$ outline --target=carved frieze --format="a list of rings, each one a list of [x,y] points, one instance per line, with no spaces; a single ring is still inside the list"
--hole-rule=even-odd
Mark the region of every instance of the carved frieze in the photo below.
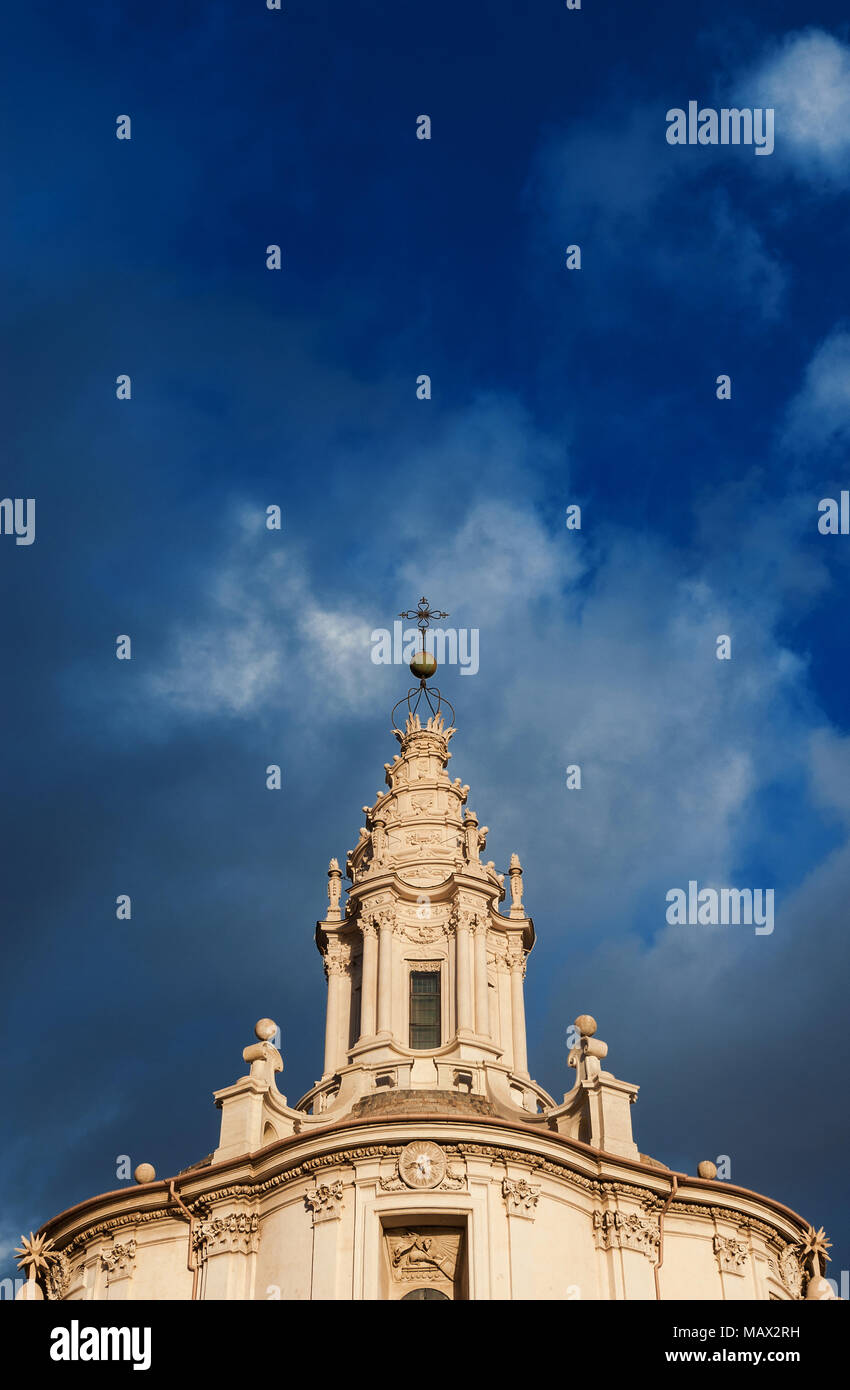
[[[387,1166],[403,1152],[400,1144],[379,1143],[353,1145],[300,1160],[293,1154],[289,1167],[255,1183],[236,1183],[217,1187],[195,1198],[183,1191],[183,1199],[198,1223],[210,1216],[208,1208],[219,1203],[248,1201],[308,1180],[318,1189],[330,1170],[372,1159],[386,1159]],[[691,1214],[708,1222],[734,1220],[738,1236],[754,1231],[767,1242],[771,1271],[793,1299],[801,1297],[804,1281],[796,1247],[766,1220],[710,1202],[674,1201],[670,1209],[673,1214]],[[584,1193],[600,1205],[610,1197],[626,1198],[641,1206],[648,1229],[657,1231],[657,1213],[665,1198],[636,1182],[606,1181],[586,1176],[566,1161],[552,1157],[535,1161],[532,1179],[544,1173]],[[152,1221],[179,1222],[185,1232],[186,1223],[164,1193],[162,1206],[154,1210],[135,1210],[94,1222],[74,1235],[64,1248],[64,1255],[72,1265],[75,1255],[95,1240],[112,1237],[131,1228],[143,1226]],[[493,1177],[501,1185],[506,1163],[528,1166],[528,1150],[504,1145],[462,1141],[444,1147],[450,1161],[438,1192],[466,1188],[463,1163],[466,1157],[488,1159],[502,1171]],[[394,1163],[392,1174],[379,1180],[379,1191],[401,1191],[405,1186]],[[610,1227],[612,1214],[597,1213],[595,1225],[597,1241],[622,1239],[622,1233],[601,1231],[599,1221],[607,1218]],[[641,1240],[626,1229],[626,1248],[641,1248]]]

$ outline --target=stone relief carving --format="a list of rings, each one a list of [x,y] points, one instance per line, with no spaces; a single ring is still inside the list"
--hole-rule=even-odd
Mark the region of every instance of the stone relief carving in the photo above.
[[[352,962],[352,953],[349,944],[337,940],[330,940],[323,956],[323,961],[326,978],[332,975],[344,975],[350,970]]]
[[[385,1192],[397,1192],[408,1188],[444,1191],[455,1191],[464,1189],[466,1185],[465,1168],[452,1167],[440,1147],[427,1141],[410,1144],[400,1151],[391,1174],[378,1179],[378,1187]]]
[[[804,1274],[795,1246],[786,1245],[781,1251],[776,1259],[768,1259],[768,1265],[771,1270],[780,1280],[791,1296],[795,1299],[800,1299],[802,1295]]]
[[[337,1180],[330,1183],[317,1183],[314,1189],[306,1195],[305,1200],[307,1207],[313,1211],[314,1222],[325,1220],[339,1219],[341,1215],[344,1192],[342,1180]]]
[[[445,922],[436,919],[436,912],[432,909],[434,916],[410,922],[400,921],[398,927],[398,934],[401,938],[416,944],[432,944],[444,936],[447,930]]]
[[[64,1252],[54,1251],[44,1276],[44,1287],[47,1299],[53,1301],[61,1301],[65,1296],[70,1285],[71,1275],[71,1263]]]
[[[513,1179],[505,1177],[502,1183],[502,1192],[509,1213],[520,1213],[532,1216],[536,1211],[540,1193],[541,1187],[532,1185],[527,1178]]]
[[[405,844],[413,848],[422,849],[431,846],[439,846],[443,844],[443,837],[439,831],[433,831],[429,832],[409,832],[405,834],[404,839]]]
[[[401,1153],[401,1145],[378,1143],[357,1146],[307,1159],[261,1181],[217,1187],[196,1197],[185,1196],[186,1206],[197,1219],[210,1215],[207,1208],[221,1202],[248,1200],[308,1179],[317,1180],[317,1174],[374,1157],[391,1161]],[[633,1183],[600,1180],[584,1176],[566,1163],[548,1159],[535,1163],[535,1174],[549,1174],[601,1202],[609,1195],[625,1196],[641,1203],[648,1216],[654,1215],[664,1202],[650,1190]],[[745,1212],[732,1212],[740,1232],[755,1232],[763,1237],[776,1257],[767,1259],[772,1272],[793,1298],[801,1297],[804,1277],[793,1245],[789,1245],[777,1228]],[[175,1221],[174,1207],[166,1201],[161,1208],[150,1211],[133,1211],[96,1222],[75,1234],[63,1250],[72,1267],[75,1256],[92,1242],[126,1229],[158,1221]],[[449,1156],[488,1158],[504,1170],[504,1162],[527,1164],[528,1152],[501,1145],[462,1141],[446,1146]],[[711,1220],[729,1220],[731,1209],[708,1202],[675,1202],[670,1210]],[[405,1188],[397,1174],[397,1163],[391,1176],[378,1181],[379,1191],[398,1191]],[[466,1186],[462,1170],[449,1168],[441,1190],[449,1190],[448,1183],[456,1184],[455,1191]]]
[[[443,1181],[447,1168],[447,1158],[438,1145],[430,1141],[420,1141],[409,1144],[403,1149],[398,1161],[398,1171],[404,1182],[411,1188],[435,1188]]]
[[[193,1247],[200,1263],[217,1254],[238,1252],[244,1254],[256,1252],[259,1246],[259,1220],[256,1213],[235,1212],[211,1218],[200,1223],[193,1233]]]
[[[439,1283],[454,1284],[463,1232],[438,1228],[386,1232],[391,1276],[394,1282]]]
[[[511,971],[518,970],[523,978],[525,978],[526,970],[526,953],[521,949],[509,949],[506,951],[505,958],[506,962]]]
[[[637,1213],[625,1213],[617,1211],[594,1211],[593,1216],[593,1225],[597,1246],[601,1250],[622,1249],[633,1249],[645,1255],[654,1263],[661,1237],[658,1222]]]
[[[108,1250],[100,1254],[102,1268],[112,1275],[126,1273],[135,1260],[137,1247],[136,1239],[132,1239],[125,1244],[116,1243]]]
[[[717,1258],[720,1271],[742,1275],[745,1273],[745,1267],[748,1255],[748,1247],[746,1242],[716,1234],[713,1243],[714,1251]]]

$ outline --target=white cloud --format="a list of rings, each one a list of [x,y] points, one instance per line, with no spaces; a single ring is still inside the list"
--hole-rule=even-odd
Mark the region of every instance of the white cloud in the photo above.
[[[823,30],[812,28],[787,35],[779,44],[773,45],[760,63],[739,79],[736,86],[737,99],[741,105],[773,107],[776,113],[776,156],[790,160],[796,173],[810,181],[846,184],[850,175],[850,47]]]
[[[367,714],[381,720],[410,683],[405,669],[376,667],[370,660],[369,633],[424,594],[452,614],[446,625],[481,629],[480,674],[471,680],[443,671],[440,685],[458,706],[454,769],[473,787],[475,808],[495,821],[491,853],[501,863],[515,846],[535,855],[532,896],[552,899],[569,856],[570,911],[585,925],[616,932],[665,877],[669,886],[689,877],[732,882],[746,842],[760,836],[759,799],[779,769],[807,784],[806,665],[775,634],[784,612],[784,574],[797,575],[797,537],[778,512],[764,520],[770,536],[751,546],[735,532],[715,551],[680,549],[659,537],[593,524],[586,510],[584,531],[566,532],[562,510],[544,515],[526,481],[560,452],[510,403],[491,400],[460,413],[410,460],[411,485],[381,517],[386,555],[380,573],[345,571],[350,593],[328,600],[324,571],[310,568],[290,539],[255,526],[249,506],[222,556],[209,554],[209,579],[197,617],[174,624],[158,673],[147,679],[151,707],[161,724],[190,715],[282,720],[319,738]],[[351,534],[363,534],[373,556],[379,552],[369,496],[350,517]],[[582,765],[583,789],[571,794],[563,787],[567,763]],[[716,660],[716,638],[723,632],[732,636],[732,662]],[[538,789],[544,816],[528,819]],[[568,472],[562,469],[564,502],[571,500]]]
[[[657,102],[619,111],[613,119],[575,127],[562,136],[549,141],[539,154],[529,189],[541,211],[546,237],[538,230],[538,256],[552,257],[552,246],[575,241],[583,244],[586,266],[615,266],[626,290],[639,267],[641,285],[649,281],[674,292],[678,302],[703,303],[709,294],[715,304],[719,295],[734,308],[745,307],[768,321],[776,318],[783,308],[788,277],[780,260],[768,249],[760,231],[740,206],[734,206],[716,178],[717,153],[700,148],[697,158],[683,159],[665,141],[665,109]],[[682,235],[679,209],[684,198],[693,212],[687,236]],[[611,312],[623,312],[617,296]],[[606,312],[601,302],[595,302],[594,312]]]
[[[850,438],[850,332],[838,327],[819,345],[806,369],[801,389],[788,408],[782,443],[794,450],[828,449],[834,446],[843,448]]]

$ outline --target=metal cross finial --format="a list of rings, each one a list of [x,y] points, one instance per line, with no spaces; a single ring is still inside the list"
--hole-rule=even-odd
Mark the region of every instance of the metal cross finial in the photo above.
[[[395,711],[405,703],[408,711],[408,721],[417,717],[417,711],[420,701],[424,698],[433,718],[441,717],[443,704],[450,711],[452,726],[454,722],[454,711],[450,701],[444,699],[438,688],[427,684],[429,678],[433,676],[438,666],[436,656],[427,652],[427,631],[432,620],[448,618],[450,613],[440,610],[432,610],[425,596],[420,599],[417,609],[401,612],[397,617],[408,620],[416,619],[422,645],[421,651],[415,654],[409,666],[410,671],[419,681],[419,687],[409,690],[407,696],[396,703],[391,716],[394,732],[401,737],[395,726]]]
[[[403,611],[398,616],[406,620],[417,619],[417,627],[423,635],[423,646],[424,644],[424,635],[432,619],[443,619],[449,617],[450,613],[439,610],[431,610],[427,599],[423,595],[416,610]]]

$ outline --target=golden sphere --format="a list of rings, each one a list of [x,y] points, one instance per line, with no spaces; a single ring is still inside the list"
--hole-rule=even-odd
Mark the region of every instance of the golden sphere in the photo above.
[[[275,1037],[277,1030],[277,1026],[274,1020],[267,1018],[261,1018],[255,1025],[255,1034],[260,1041],[269,1041]]]
[[[134,1169],[134,1178],[137,1184],[146,1184],[155,1181],[156,1175],[153,1165],[146,1163],[141,1163]]]
[[[435,674],[438,664],[433,655],[425,650],[416,653],[408,668],[417,679],[427,679]]]
[[[582,1035],[590,1037],[594,1036],[597,1030],[597,1022],[591,1015],[580,1015],[575,1020],[575,1025],[579,1030]]]
[[[699,1162],[697,1170],[699,1177],[706,1180],[715,1180],[717,1177],[717,1167],[712,1161],[707,1160]]]

